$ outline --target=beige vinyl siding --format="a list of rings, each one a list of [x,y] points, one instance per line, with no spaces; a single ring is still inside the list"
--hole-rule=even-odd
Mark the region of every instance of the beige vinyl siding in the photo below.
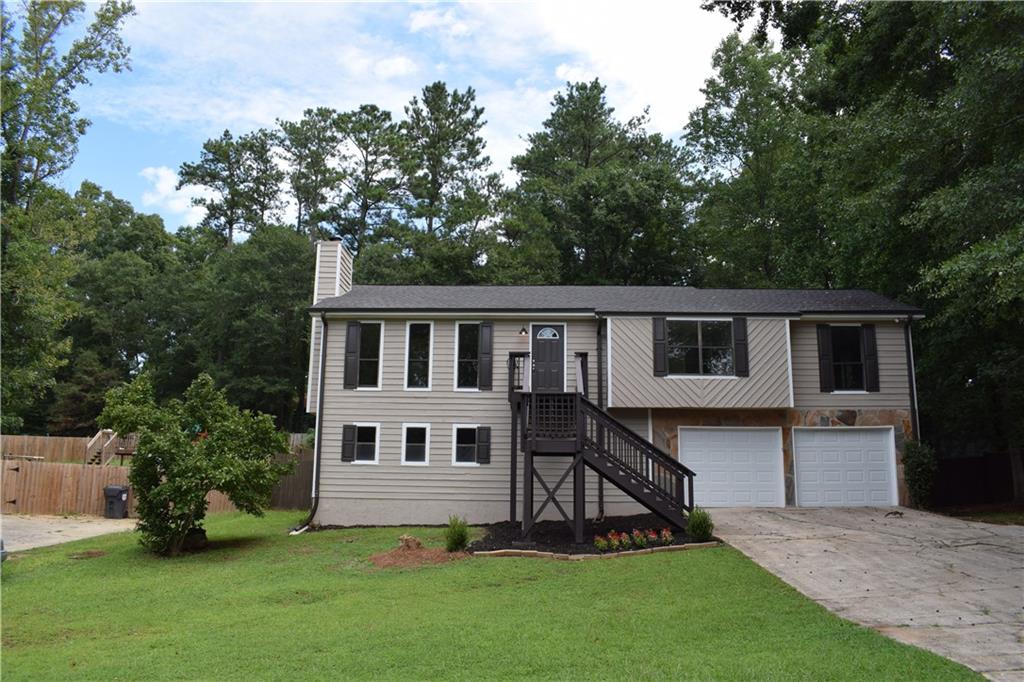
[[[653,376],[652,318],[648,317],[620,317],[611,319],[611,406],[621,407],[768,408],[789,407],[790,399],[787,335],[787,320],[748,318],[748,344],[750,377],[703,378],[657,377]]]
[[[507,398],[507,359],[510,351],[529,351],[529,337],[518,334],[523,326],[529,327],[530,318],[494,320],[493,391],[458,391],[454,390],[455,319],[434,319],[431,391],[404,391],[406,319],[384,319],[382,390],[344,390],[343,379],[346,319],[330,318],[329,323],[320,485],[321,503],[317,520],[321,523],[443,523],[452,512],[465,516],[472,522],[498,521],[508,518],[511,410]],[[491,464],[476,466],[452,466],[452,433],[453,423],[491,426]],[[381,423],[379,465],[341,463],[342,425],[357,422]],[[575,391],[574,352],[589,352],[590,384],[596,387],[596,320],[551,320],[566,323],[567,356],[566,365],[568,390]],[[402,423],[430,423],[429,466],[401,466]],[[569,462],[569,458],[557,457],[540,465],[552,486]],[[565,505],[571,500],[571,481],[563,487]],[[520,480],[518,490],[522,491],[520,454]],[[597,475],[589,473],[588,482]]]
[[[794,391],[795,406],[799,409],[830,408],[845,408],[910,409],[910,403],[906,351],[903,326],[892,322],[875,322],[879,370],[879,391],[872,393],[821,393],[820,388],[816,324],[809,322],[794,322],[791,329],[792,339]]]
[[[316,265],[313,300],[314,304],[326,298],[342,295],[351,290],[353,270],[353,260],[351,255],[344,247],[340,241],[320,241],[316,247]],[[306,400],[306,408],[308,413],[315,413],[318,396],[318,387],[320,352],[320,321],[315,318],[311,321],[310,336],[310,355],[308,365]]]

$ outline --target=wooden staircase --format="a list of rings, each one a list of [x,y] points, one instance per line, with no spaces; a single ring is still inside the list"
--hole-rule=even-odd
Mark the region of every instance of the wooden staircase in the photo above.
[[[86,443],[85,465],[107,465],[115,457],[120,457],[123,464],[124,458],[135,454],[138,438],[137,434],[129,434],[122,436],[109,429],[101,429]]]
[[[534,393],[520,392],[513,395],[514,441],[519,440],[524,457],[523,534],[528,537],[531,528],[549,503],[553,505],[574,530],[577,542],[582,542],[585,486],[582,481],[582,467],[591,469],[647,509],[677,528],[685,528],[685,516],[694,509],[693,492],[694,472],[634,432],[579,393]],[[572,463],[554,486],[549,486],[534,466],[535,457],[572,456]],[[573,477],[574,519],[570,519],[555,496],[572,473]],[[548,495],[538,511],[533,504],[533,483],[536,479]]]
[[[639,503],[677,528],[682,527],[683,517],[693,509],[693,485],[695,473],[609,415],[585,398],[580,395],[578,417],[582,433],[581,448],[586,465]]]

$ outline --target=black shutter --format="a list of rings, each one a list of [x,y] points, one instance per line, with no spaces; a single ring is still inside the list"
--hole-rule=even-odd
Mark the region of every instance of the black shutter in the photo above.
[[[477,449],[476,460],[478,464],[490,464],[491,438],[491,427],[487,426],[481,426],[477,428],[476,438],[477,442]]]
[[[344,376],[344,389],[355,389],[358,385],[359,353],[361,334],[361,326],[359,322],[355,321],[349,321],[347,327],[345,353]]]
[[[831,327],[826,324],[819,324],[817,327],[817,333],[819,365],[820,392],[832,392],[834,386],[832,352],[832,348]]]
[[[667,360],[667,350],[666,319],[657,317],[653,319],[653,372],[654,376],[666,376],[668,373]]]
[[[342,440],[342,456],[341,458],[343,462],[355,462],[356,429],[355,425],[349,424],[343,425]]]
[[[861,335],[862,353],[864,365],[865,383],[865,390],[869,392],[879,392],[879,372],[875,325],[869,324],[861,326]]]
[[[479,357],[479,367],[478,388],[481,390],[492,390],[493,382],[493,322],[482,322],[480,325],[478,359]]]
[[[735,375],[739,377],[749,377],[748,337],[747,334],[747,319],[742,317],[736,317],[732,323],[734,348],[734,365]]]

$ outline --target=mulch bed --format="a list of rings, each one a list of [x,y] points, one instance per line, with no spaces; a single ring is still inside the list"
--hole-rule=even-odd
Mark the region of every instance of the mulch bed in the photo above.
[[[468,546],[469,552],[515,549],[533,550],[566,554],[589,554],[598,553],[592,542],[595,535],[607,535],[609,531],[630,532],[634,529],[659,531],[669,525],[654,513],[630,516],[607,517],[601,522],[587,520],[584,545],[575,544],[573,532],[563,520],[542,521],[533,525],[531,542],[521,540],[521,527],[519,523],[504,522],[483,526],[486,535]],[[682,545],[692,542],[682,530],[672,529],[674,537],[673,545]]]

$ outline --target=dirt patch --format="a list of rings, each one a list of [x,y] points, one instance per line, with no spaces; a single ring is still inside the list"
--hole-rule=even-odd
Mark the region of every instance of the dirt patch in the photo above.
[[[441,548],[425,548],[417,538],[407,535],[402,535],[399,539],[399,547],[393,550],[371,556],[369,560],[379,568],[399,568],[441,564],[460,559],[467,558],[468,554],[464,552],[449,552]]]
[[[595,535],[606,535],[611,531],[628,533],[635,529],[645,530],[650,529],[659,531],[669,525],[663,519],[655,514],[608,517],[601,521],[587,520],[583,544],[575,544],[573,532],[563,520],[542,521],[534,524],[530,541],[521,539],[521,524],[505,522],[483,526],[485,533],[483,538],[470,544],[469,551],[491,551],[505,549],[522,549],[569,554],[584,554],[597,553],[593,541]],[[674,538],[670,545],[680,545],[692,542],[683,530],[671,528]]]
[[[86,551],[74,553],[68,555],[70,559],[88,559],[101,557],[106,555],[106,552],[99,550],[86,550]]]

